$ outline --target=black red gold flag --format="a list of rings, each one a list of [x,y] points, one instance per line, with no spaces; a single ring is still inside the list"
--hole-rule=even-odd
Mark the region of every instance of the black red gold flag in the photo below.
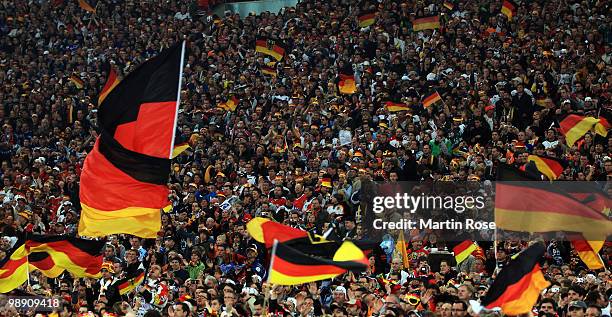
[[[430,29],[436,29],[440,28],[440,23],[439,16],[437,15],[433,15],[431,16],[421,17],[414,20],[413,23],[413,29],[414,31],[418,31]]]
[[[423,100],[423,105],[426,109],[427,108],[439,101],[442,100],[442,99],[438,92],[436,91],[430,95]]]
[[[89,4],[86,0],[78,0],[78,3],[80,7],[84,10],[94,14],[96,13],[96,9]]]
[[[506,266],[499,273],[485,296],[481,301],[482,306],[488,309],[500,307],[505,315],[514,316],[530,312],[536,303],[541,291],[551,284],[545,279],[538,262],[543,256],[546,250],[543,243],[538,242],[533,244],[523,251]]]
[[[375,23],[375,11],[373,10],[363,11],[358,17],[359,25],[359,27],[364,28],[369,26]]]
[[[107,70],[107,80],[99,95],[98,100],[98,105],[100,106],[108,94],[118,85],[120,81],[116,72],[112,65],[108,62],[107,61],[105,67]]]
[[[558,158],[546,156],[530,155],[528,157],[528,161],[534,162],[536,167],[538,171],[544,175],[550,180],[554,180],[561,176],[567,165],[566,162]]]
[[[103,100],[98,113],[101,132],[92,150],[86,158],[81,176],[80,197],[82,211],[79,226],[79,235],[96,237],[119,233],[124,233],[146,238],[155,238],[161,227],[160,210],[169,208],[171,204],[168,198],[169,191],[167,184],[173,152],[180,94],[182,68],[185,55],[185,41],[164,50],[157,56],[146,61],[122,80]]]
[[[261,37],[256,38],[256,51],[273,57],[279,62],[285,56],[286,50],[285,44],[280,40]]]
[[[510,0],[504,0],[502,4],[502,7],[501,11],[510,21],[516,14],[516,13],[518,6],[514,1]]]
[[[103,261],[103,249],[105,244],[105,240],[88,240],[74,237],[60,236],[52,236],[32,235],[27,238],[26,243],[26,248],[35,261],[30,263],[30,265],[39,269],[46,275],[50,277],[55,277],[65,270],[78,277],[102,277],[100,272]],[[44,254],[48,255],[45,258]]]
[[[141,262],[137,270],[131,274],[120,280],[116,284],[120,295],[124,295],[129,293],[135,289],[140,285],[141,285],[145,278],[145,268]]]
[[[365,270],[368,264],[368,260],[361,250],[351,242],[345,241],[331,260],[307,255],[284,244],[275,242],[272,250],[268,280],[269,283],[280,285],[294,285],[333,278],[350,270]]]
[[[606,138],[608,130],[612,127],[608,121],[604,118],[588,117],[572,114],[565,117],[560,123],[560,129],[562,133],[566,138],[566,142],[569,146],[573,146],[575,142],[584,136],[587,132],[592,130],[596,133]]]
[[[19,239],[12,248],[6,252],[6,255],[4,259],[0,260],[0,293],[6,293],[20,286],[28,280],[28,253],[26,249],[25,242],[23,239]]]

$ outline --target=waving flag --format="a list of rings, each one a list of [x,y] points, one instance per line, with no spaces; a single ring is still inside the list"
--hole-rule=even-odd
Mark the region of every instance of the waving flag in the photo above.
[[[129,293],[135,289],[140,285],[141,285],[145,278],[145,268],[141,262],[137,270],[131,274],[120,280],[116,283],[120,295],[124,295]]]
[[[442,99],[438,92],[436,91],[430,95],[423,100],[423,105],[426,109],[427,108],[439,101],[442,100]]]
[[[26,248],[37,261],[29,263],[32,266],[40,269],[51,277],[61,271],[66,270],[75,276],[80,277],[102,277],[100,272],[103,261],[103,249],[106,242],[103,240],[88,240],[79,238],[63,236],[48,236],[34,235],[27,238],[26,243]],[[48,255],[45,258],[44,254]]]
[[[560,123],[560,129],[566,139],[566,143],[570,146],[573,146],[575,142],[584,136],[587,132],[591,130],[600,135],[606,137],[608,131],[611,127],[610,123],[606,119],[602,118],[586,117],[572,114],[563,119]]]
[[[286,50],[285,44],[280,40],[273,39],[261,37],[256,39],[256,51],[272,57],[279,61],[285,56]]]
[[[28,280],[28,253],[25,246],[25,242],[23,239],[19,239],[13,247],[6,252],[6,257],[0,261],[0,293],[6,293],[20,286]]]
[[[516,13],[518,6],[514,1],[510,0],[504,0],[502,6],[501,13],[505,15],[508,19],[508,20],[512,20],[512,19],[516,14]]]
[[[94,14],[96,13],[96,9],[90,5],[87,1],[83,0],[78,0],[78,3],[80,7],[84,10]]]
[[[548,177],[549,180],[554,180],[561,176],[567,165],[563,160],[556,158],[547,156],[529,155],[527,160],[534,162],[538,171],[544,175]]]
[[[359,27],[364,28],[369,26],[375,23],[375,11],[373,10],[363,11],[358,17],[359,25]]]
[[[354,77],[354,75],[351,70],[350,72],[348,71],[339,74],[338,83],[338,91],[342,94],[352,94],[356,92],[356,83]]]
[[[332,278],[351,270],[365,270],[368,264],[368,260],[360,249],[351,242],[345,241],[337,251],[332,260],[314,257],[307,255],[279,242],[275,242],[272,250],[268,280],[269,283],[281,285],[295,285]]]
[[[438,15],[431,15],[433,16],[428,16],[415,19],[413,22],[413,29],[414,31],[418,31],[430,29],[436,29],[440,28],[440,24],[439,17]]]
[[[541,291],[551,284],[545,279],[538,262],[545,253],[545,246],[539,242],[530,246],[513,259],[507,267],[503,268],[494,281],[481,303],[485,308],[490,309],[498,307],[502,309],[504,315],[514,316],[529,313],[536,303]]]
[[[171,206],[168,197],[169,190],[167,184],[174,145],[183,64],[185,53],[185,42],[164,50],[157,56],[140,65],[136,70],[129,74],[113,89],[104,98],[99,111],[99,125],[102,130],[92,150],[86,158],[81,176],[80,197],[82,211],[79,226],[79,234],[83,236],[104,236],[117,233],[125,233],[147,238],[155,238],[161,227],[160,210]]]
[[[107,80],[99,95],[98,100],[98,106],[100,106],[106,97],[119,83],[119,79],[117,73],[109,62],[106,62],[105,68],[107,69]]]

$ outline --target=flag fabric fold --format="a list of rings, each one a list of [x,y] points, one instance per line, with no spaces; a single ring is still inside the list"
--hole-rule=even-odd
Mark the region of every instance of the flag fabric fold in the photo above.
[[[506,230],[520,232],[553,232],[560,231],[578,233],[582,234],[590,240],[604,240],[612,230],[612,225],[604,213],[589,206],[585,200],[575,198],[580,193],[572,193],[571,190],[576,190],[575,186],[566,182],[524,181],[531,179],[524,174],[503,165],[499,170],[496,185],[495,208],[495,220],[497,227]],[[599,203],[595,200],[594,204],[605,204],[606,200]]]
[[[421,17],[414,20],[413,23],[413,31],[418,31],[430,29],[436,29],[440,28],[440,23],[439,16],[437,15],[433,15],[431,16]]]
[[[78,3],[81,8],[86,11],[92,13],[96,14],[96,9],[89,4],[86,0],[78,0]]]
[[[163,51],[157,56],[145,62],[128,75],[103,98],[98,114],[101,131],[92,151],[87,155],[81,176],[80,197],[82,211],[79,226],[79,235],[96,237],[119,233],[124,233],[146,238],[155,238],[161,226],[160,210],[169,206],[167,181],[170,170],[170,159],[174,150],[174,143],[178,110],[180,81],[185,51],[185,42],[175,45]]]
[[[285,44],[281,40],[273,39],[262,37],[258,37],[256,40],[256,51],[263,54],[268,55],[274,58],[278,61],[282,60],[287,50]]]
[[[510,262],[508,266],[503,268],[497,276],[481,303],[486,309],[492,309],[497,307],[501,308],[505,315],[509,315],[513,316],[523,314],[530,312],[536,303],[541,291],[551,284],[545,279],[538,262],[543,256],[545,252],[545,247],[543,243],[538,242],[531,245]]]
[[[78,277],[102,277],[100,272],[103,261],[103,249],[106,241],[102,240],[89,240],[78,238],[62,236],[49,236],[33,235],[27,238],[26,247],[36,261],[30,263],[31,266],[41,270],[46,275],[50,277],[55,277],[60,274],[65,270]]]
[[[601,136],[606,137],[607,133],[611,126],[607,120],[603,118],[587,117],[571,114],[564,118],[560,123],[560,130],[566,139],[566,143],[570,146],[572,146],[589,131],[593,131]]]
[[[514,1],[510,0],[504,0],[502,4],[502,6],[501,13],[505,15],[508,19],[508,20],[512,20],[512,19],[516,14],[516,13],[518,6]]]
[[[439,101],[442,100],[442,99],[438,92],[436,91],[430,95],[423,100],[423,105],[426,109],[427,108]]]
[[[352,94],[356,92],[356,83],[354,77],[354,72],[353,74],[352,69],[350,70],[346,70],[338,74],[338,91],[342,94]]]
[[[368,264],[368,260],[360,249],[351,242],[345,241],[331,260],[310,256],[300,252],[284,244],[277,242],[273,245],[268,280],[269,283],[280,285],[295,285],[333,278],[350,270],[365,270]]]
[[[118,85],[120,81],[117,74],[115,70],[109,62],[106,62],[105,67],[107,70],[107,80],[100,93],[98,99],[98,106],[100,106],[103,102],[107,95]]]
[[[120,280],[116,282],[117,287],[120,295],[124,295],[130,293],[140,285],[141,285],[145,278],[145,268],[141,262],[137,270]]]
[[[6,252],[6,256],[0,263],[0,293],[6,293],[20,286],[28,280],[28,254],[24,239],[19,239],[10,250]]]
[[[359,26],[359,27],[364,28],[369,26],[375,23],[375,11],[373,10],[368,10],[363,12],[358,16]]]
[[[563,160],[554,157],[533,155],[528,155],[528,161],[534,162],[536,167],[538,171],[544,175],[550,180],[556,180],[562,174],[565,169],[567,165]]]
[[[451,244],[451,248],[455,257],[456,263],[459,264],[469,257],[470,254],[477,250],[478,246],[475,242],[469,239],[467,239],[460,242]]]
[[[410,262],[407,251],[407,245],[405,240],[405,236],[403,230],[400,230],[397,241],[396,242],[394,253],[402,260],[402,264],[404,269],[408,269],[410,266]]]

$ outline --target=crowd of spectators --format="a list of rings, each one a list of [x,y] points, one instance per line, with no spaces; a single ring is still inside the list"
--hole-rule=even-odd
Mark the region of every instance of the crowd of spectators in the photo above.
[[[249,236],[244,227],[251,217],[262,216],[320,234],[332,227],[337,238],[365,239],[357,212],[357,197],[362,178],[380,181],[467,180],[495,180],[499,165],[523,166],[529,153],[558,157],[569,162],[561,180],[609,181],[612,175],[612,138],[590,134],[570,148],[558,128],[558,119],[569,113],[604,117],[610,112],[611,50],[610,1],[520,1],[513,20],[500,13],[502,1],[452,1],[452,11],[440,1],[399,1],[305,0],[280,12],[240,17],[229,12],[219,17],[199,12],[196,1],[91,1],[95,15],[80,8],[77,1],[17,0],[0,2],[0,151],[2,251],[6,251],[13,237],[22,232],[76,235],[80,210],[79,177],[85,157],[96,139],[97,95],[106,80],[103,63],[109,60],[122,76],[173,43],[186,38],[191,52],[185,64],[179,128],[183,137],[190,140],[191,148],[174,160],[169,181],[173,211],[162,214],[162,230],[155,241],[120,235],[108,237],[102,279],[74,279],[67,273],[53,280],[34,270],[23,291],[62,298],[61,316],[116,314],[120,316],[204,316],[261,316],[264,308],[278,316],[374,316],[457,317],[474,316],[467,303],[484,295],[497,271],[527,244],[507,241],[494,248],[484,243],[482,254],[469,256],[469,265],[454,267],[443,261],[435,272],[426,259],[433,245],[426,239],[412,237],[408,243],[411,269],[402,269],[401,259],[372,256],[368,272],[346,274],[337,279],[291,287],[266,285],[266,250]],[[543,268],[552,285],[544,291],[532,313],[539,316],[610,317],[612,282],[609,270],[588,271],[569,244],[550,242]],[[255,52],[256,36],[278,38],[286,44],[286,56],[275,65],[277,76],[265,75],[261,69],[275,59]],[[119,296],[114,282],[141,264],[147,269],[146,281],[131,294]],[[338,94],[336,76],[347,67],[354,70],[358,90],[352,95]],[[440,16],[441,29],[413,32],[411,20],[431,14]],[[368,9],[376,10],[376,24],[359,29],[357,16]],[[384,103],[394,97],[409,105],[410,111],[389,112]],[[443,100],[426,109],[421,100],[437,90]],[[216,106],[234,96],[240,101],[236,111],[227,111]],[[610,244],[600,254],[610,268]],[[0,316],[12,316],[16,311],[5,307]],[[82,87],[69,79],[72,75],[82,79]]]

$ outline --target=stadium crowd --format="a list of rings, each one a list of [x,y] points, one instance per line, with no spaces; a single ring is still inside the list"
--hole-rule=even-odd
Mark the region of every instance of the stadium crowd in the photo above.
[[[169,181],[173,210],[162,215],[162,230],[155,241],[119,235],[108,237],[102,279],[74,279],[67,273],[52,280],[33,270],[23,292],[61,298],[60,316],[135,316],[261,316],[265,305],[276,316],[375,316],[454,317],[475,316],[467,301],[484,296],[499,267],[527,245],[508,241],[497,246],[482,243],[483,251],[456,268],[445,262],[434,272],[426,259],[434,245],[422,235],[409,237],[410,269],[403,269],[400,258],[373,255],[367,273],[344,274],[341,278],[294,287],[266,285],[266,249],[249,236],[244,226],[252,217],[261,216],[320,234],[332,227],[338,239],[365,239],[358,211],[360,181],[494,180],[500,164],[523,165],[529,152],[561,158],[569,163],[560,179],[608,182],[612,175],[612,138],[589,134],[570,148],[558,128],[558,119],[569,112],[601,117],[610,113],[611,51],[612,32],[608,1],[521,1],[512,20],[500,13],[502,1],[455,1],[449,8],[440,1],[395,1],[305,0],[280,12],[242,17],[228,12],[220,18],[198,12],[196,1],[97,1],[95,14],[82,10],[76,1],[0,1],[0,161],[2,211],[0,260],[20,232],[76,235],[79,216],[79,173],[96,137],[97,96],[106,79],[103,63],[109,60],[122,75],[175,42],[186,38],[191,52],[185,64],[179,130],[192,147],[175,159]],[[544,291],[532,313],[539,316],[610,317],[612,281],[609,270],[589,271],[568,243],[549,242],[543,269],[552,285]],[[273,77],[261,72],[274,58],[254,52],[257,35],[281,39],[288,48]],[[148,270],[144,284],[127,295],[119,295],[113,282],[141,264]],[[336,76],[349,66],[354,70],[358,90],[352,95],[338,94]],[[439,14],[442,28],[413,33],[411,20],[429,14]],[[356,17],[365,9],[376,10],[375,24],[359,29]],[[390,112],[384,102],[396,97],[409,106],[409,111]],[[443,100],[425,109],[420,101],[437,90]],[[240,101],[235,112],[217,106],[233,97]],[[611,245],[606,244],[600,255],[609,268]],[[16,315],[14,310],[5,306],[0,316]]]

